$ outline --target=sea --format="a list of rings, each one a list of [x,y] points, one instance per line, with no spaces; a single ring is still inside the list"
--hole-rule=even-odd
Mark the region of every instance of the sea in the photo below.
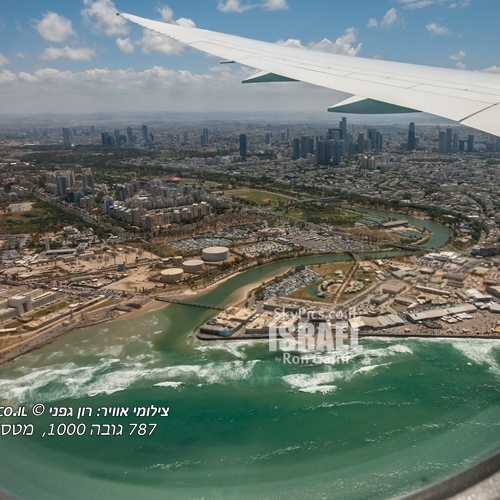
[[[24,499],[201,499],[347,499],[388,498],[414,490],[468,467],[500,448],[500,344],[498,340],[462,339],[360,339],[360,352],[352,351],[340,362],[329,357],[316,364],[287,363],[270,349],[266,340],[231,340],[206,342],[196,339],[196,328],[215,312],[178,304],[134,317],[77,330],[0,368],[0,405],[26,409],[27,417],[0,417],[3,426],[0,438],[0,487]],[[206,303],[225,303],[243,285],[276,269],[272,267],[266,271],[252,270],[228,281],[204,297]],[[12,424],[26,424],[17,436],[7,431]],[[77,416],[83,407],[89,413]]]

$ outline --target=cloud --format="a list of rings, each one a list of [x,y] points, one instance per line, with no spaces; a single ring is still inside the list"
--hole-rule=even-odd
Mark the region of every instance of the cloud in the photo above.
[[[176,55],[181,53],[184,48],[182,44],[172,39],[144,28],[142,38],[137,43],[142,49],[143,53],[159,52],[168,55]],[[174,19],[173,11],[168,6],[157,8],[162,21],[170,24],[174,24],[186,27],[195,27],[195,23],[190,19],[184,18]]]
[[[0,52],[0,67],[3,66],[4,66],[10,63],[10,60],[4,55]]]
[[[52,42],[61,42],[65,40],[69,37],[75,35],[72,25],[72,22],[68,19],[53,12],[47,12],[41,20],[35,20],[35,27],[40,35],[43,39]]]
[[[455,54],[450,55],[450,60],[454,61],[458,61],[462,59],[466,56],[466,51],[465,53],[462,49]]]
[[[450,33],[450,30],[446,27],[434,22],[433,22],[426,25],[426,30],[434,36],[441,36],[446,35]]]
[[[354,56],[358,55],[362,47],[361,43],[354,45],[356,41],[356,29],[352,27],[347,28],[342,36],[333,41],[326,38],[319,42],[312,42],[304,46],[300,40],[293,39],[289,39],[285,41],[278,41],[277,43],[284,46],[310,49],[324,52]]]
[[[62,71],[51,68],[42,68],[30,73],[14,73],[7,70],[0,71],[0,107],[3,113],[15,113],[62,112],[89,113],[107,111],[193,111],[197,112],[244,111],[283,111],[293,113],[289,103],[297,103],[296,111],[311,111],[324,112],[327,105],[340,96],[333,91],[300,83],[278,83],[271,85],[241,85],[242,80],[252,75],[255,71],[249,68],[217,65],[210,71],[203,74],[195,74],[185,70],[174,70],[157,66],[139,72],[133,69],[115,70],[96,68],[78,72]]]
[[[428,6],[436,4],[438,2],[435,0],[399,0],[399,3],[402,4],[405,9],[418,9],[428,7]]]
[[[454,9],[456,8],[460,9],[469,7],[471,3],[471,0],[462,0],[460,1],[456,1],[452,2],[449,6],[450,9]]]
[[[0,74],[0,84],[6,84],[4,85],[10,84],[14,84],[18,79],[18,77],[12,72],[7,70],[3,70]]]
[[[127,53],[133,53],[135,49],[133,44],[129,38],[121,39],[123,38],[117,38],[116,40],[116,44],[117,46],[122,52]]]
[[[261,3],[243,2],[240,0],[219,0],[217,7],[219,11],[226,13],[242,13],[255,8],[261,8],[265,10],[271,11],[286,10],[289,8],[287,0],[265,0]]]
[[[275,11],[280,10],[287,10],[289,7],[287,3],[287,0],[266,0],[262,6],[265,10]]]
[[[25,52],[20,51],[20,52],[17,53],[16,56],[21,59],[24,59],[29,55]]]
[[[367,25],[370,28],[388,28],[399,21],[397,12],[395,8],[390,8],[379,22],[376,18],[370,18]]]
[[[459,50],[458,52],[449,56],[449,59],[456,62],[455,67],[458,69],[463,70],[467,69],[467,68],[466,64],[462,61],[466,56],[466,52],[462,50]]]
[[[469,6],[472,0],[398,0],[398,3],[402,4],[404,9],[412,9],[410,10],[420,9],[435,5],[438,6],[446,6],[450,9],[461,8],[465,8]]]
[[[40,59],[45,60],[54,60],[62,58],[66,58],[71,60],[78,61],[84,60],[87,61],[92,59],[94,55],[94,51],[89,48],[74,48],[66,46],[61,48],[55,47],[50,47],[45,49],[40,56]]]
[[[126,20],[120,16],[115,15],[118,11],[112,0],[83,0],[85,7],[81,12],[84,18],[96,31],[101,32],[109,36],[123,35],[128,34],[129,30]]]
[[[241,13],[251,9],[255,7],[255,5],[250,5],[248,4],[242,5],[239,0],[225,0],[225,2],[220,0],[217,7],[219,11],[226,13]]]
[[[194,21],[188,18],[180,18],[176,20],[174,18],[173,12],[171,8],[167,6],[157,8],[159,13],[160,13],[161,19],[164,22],[172,24],[176,24],[185,27],[194,27],[196,26]]]
[[[492,66],[487,68],[486,68],[482,70],[482,71],[490,73],[500,74],[500,66]]]

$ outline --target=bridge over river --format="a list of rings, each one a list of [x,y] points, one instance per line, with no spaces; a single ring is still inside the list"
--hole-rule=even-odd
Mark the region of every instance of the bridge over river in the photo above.
[[[226,309],[220,306],[205,304],[183,300],[176,299],[166,296],[158,295],[154,297],[156,300],[169,303],[178,304],[195,307],[223,311]]]

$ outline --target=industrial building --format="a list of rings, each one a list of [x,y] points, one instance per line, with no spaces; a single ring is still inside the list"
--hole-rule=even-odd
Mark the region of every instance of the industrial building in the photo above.
[[[227,247],[219,246],[212,247],[206,248],[202,250],[202,259],[207,262],[218,262],[226,260],[229,258],[229,250]]]
[[[188,260],[183,262],[182,265],[184,271],[190,273],[200,273],[204,271],[204,262],[203,260],[195,259],[191,259],[193,260]]]
[[[179,282],[183,280],[184,271],[182,268],[168,268],[161,271],[160,278],[161,283],[168,283],[170,284]]]
[[[0,300],[0,321],[5,321],[27,313],[44,306],[56,302],[58,299],[58,293],[53,291],[45,292],[40,289],[35,289],[35,290]]]
[[[411,313],[407,315],[408,319],[413,323],[417,323],[420,321],[430,320],[434,320],[439,319],[443,317],[458,314],[467,314],[476,312],[477,310],[476,306],[472,304],[464,304],[445,308],[433,309],[426,310],[426,311]]]
[[[376,330],[395,327],[402,326],[406,323],[396,314],[388,314],[386,315],[380,315],[375,317],[365,316],[359,316],[349,320],[350,328],[358,328],[359,330],[368,329],[372,329]]]

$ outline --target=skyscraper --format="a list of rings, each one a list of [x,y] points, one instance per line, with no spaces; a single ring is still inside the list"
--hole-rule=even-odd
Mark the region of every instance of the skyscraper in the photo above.
[[[209,136],[208,129],[204,127],[203,132],[200,138],[201,142],[201,147],[208,147],[209,145]]]
[[[439,133],[438,142],[438,153],[446,153],[446,134],[444,131],[440,131]]]
[[[134,141],[133,131],[131,127],[127,127],[126,130],[127,138],[128,142],[133,143]]]
[[[408,151],[412,151],[416,149],[416,144],[415,127],[415,123],[411,122],[409,126],[408,139]]]
[[[458,147],[458,137],[456,133],[454,138],[454,136],[452,128],[447,128],[446,131],[439,131],[438,144],[438,153],[444,154],[448,154],[454,152]]]
[[[66,195],[67,190],[70,184],[67,173],[66,171],[57,171],[56,173],[56,177],[57,191],[59,196],[63,196]]]
[[[71,147],[72,137],[71,130],[68,128],[63,127],[62,129],[63,145],[66,149],[67,148]]]
[[[310,153],[314,152],[314,142],[312,138],[308,136],[302,136],[300,140],[300,157],[303,158],[307,158]]]
[[[446,131],[446,153],[451,153],[453,149],[453,135],[452,130],[451,128],[447,128]]]
[[[378,131],[375,129],[372,128],[368,129],[368,138],[371,142],[371,149],[374,150],[382,150],[382,134]]]
[[[361,154],[362,153],[364,152],[364,145],[365,141],[363,132],[358,134],[357,147],[357,153]]]
[[[343,140],[347,140],[347,124],[346,117],[342,117],[342,118],[339,125],[340,125],[340,139]]]
[[[331,163],[332,157],[333,141],[323,140],[318,140],[316,146],[316,163],[322,165],[328,165]]]
[[[142,140],[145,142],[149,142],[149,138],[148,129],[147,125],[142,125],[141,128]]]
[[[240,144],[240,156],[243,161],[246,161],[247,157],[247,138],[246,134],[240,134],[239,142]]]
[[[473,152],[474,146],[474,135],[468,135],[467,140],[467,152]]]
[[[107,145],[111,145],[110,137],[108,132],[102,132],[101,135],[102,145],[106,146]]]
[[[82,168],[83,185],[84,189],[87,188],[93,190],[94,188],[94,180],[92,172],[90,168]]]

